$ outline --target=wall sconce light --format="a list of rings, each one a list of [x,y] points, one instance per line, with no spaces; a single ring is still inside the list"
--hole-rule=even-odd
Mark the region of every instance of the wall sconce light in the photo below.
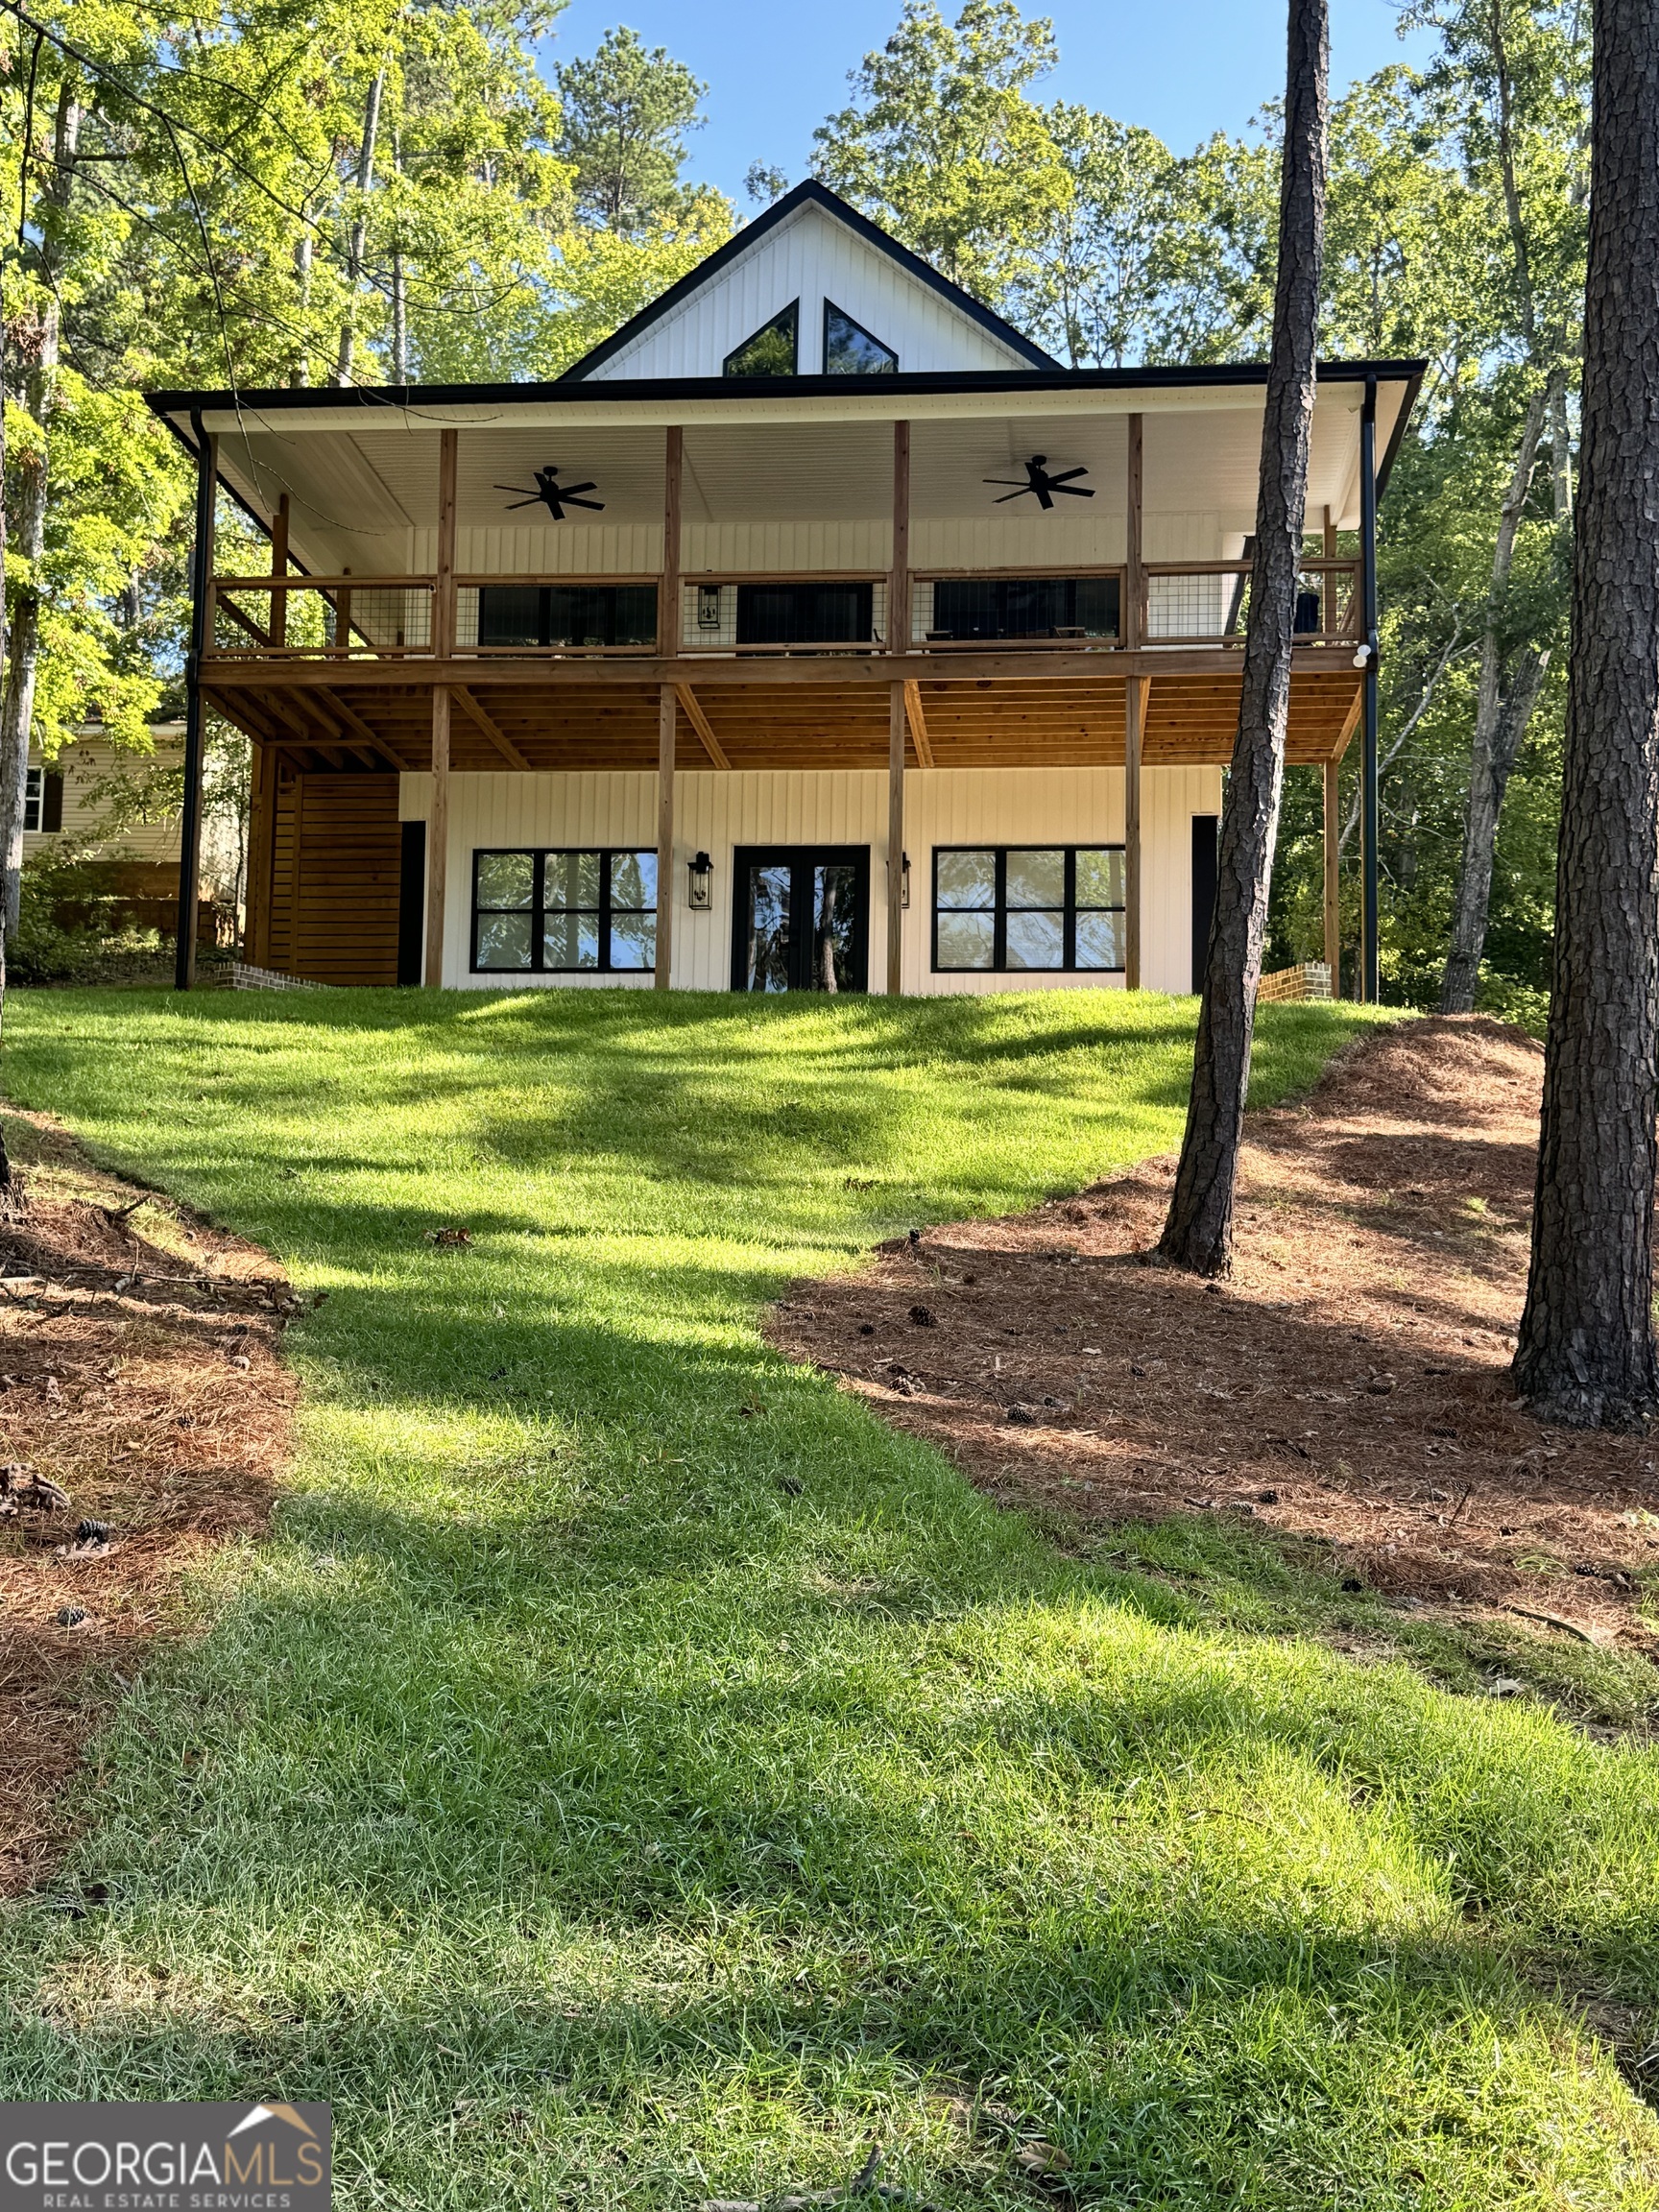
[[[902,853],[902,889],[901,903],[902,909],[908,909],[911,902],[911,867],[908,853]]]
[[[699,850],[688,864],[687,902],[692,911],[706,912],[710,910],[712,900],[712,866],[709,854]]]

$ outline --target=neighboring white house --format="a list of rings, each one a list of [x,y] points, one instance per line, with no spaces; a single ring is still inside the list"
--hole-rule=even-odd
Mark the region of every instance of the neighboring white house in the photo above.
[[[831,194],[811,182],[791,193],[554,384],[152,395],[151,403],[273,540],[271,575],[207,580],[200,695],[255,743],[247,950],[253,961],[318,980],[936,992],[1118,985],[1187,991],[1210,910],[1222,771],[1234,735],[1264,385],[1261,366],[1070,372]],[[1325,364],[1313,428],[1288,757],[1333,770],[1358,725],[1376,654],[1365,625],[1362,469],[1381,487],[1417,389],[1420,363]]]

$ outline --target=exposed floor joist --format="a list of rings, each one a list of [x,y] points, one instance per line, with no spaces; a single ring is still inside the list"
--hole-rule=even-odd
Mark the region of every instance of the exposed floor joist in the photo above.
[[[675,689],[676,699],[713,765],[723,770],[730,769],[731,762],[689,685],[676,685]]]

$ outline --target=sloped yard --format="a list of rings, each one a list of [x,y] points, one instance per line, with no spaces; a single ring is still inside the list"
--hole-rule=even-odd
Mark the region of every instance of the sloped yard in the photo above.
[[[683,2206],[837,2187],[883,2150],[880,2182],[934,2206],[1647,2206],[1659,2200],[1659,2125],[1636,2092],[1654,2016],[1659,1761],[1638,1735],[1599,1742],[1575,1723],[1573,1697],[1614,1695],[1534,1671],[1565,1702],[1484,1695],[1480,1658],[1447,1649],[1444,1689],[1416,1653],[1337,1650],[1376,1633],[1381,1600],[1242,1516],[1187,1512],[1179,1576],[1124,1530],[986,1500],[930,1445],[761,1340],[763,1308],[913,1227],[1007,1214],[1167,1149],[1179,1136],[1191,1008],[1111,998],[816,1007],[571,994],[531,999],[348,994],[311,999],[26,998],[8,1019],[9,1091],[275,1255],[314,1308],[285,1338],[301,1389],[296,1457],[268,1539],[204,1556],[187,1596],[196,1633],[160,1644],[104,1728],[69,1810],[80,1832],[45,1887],[6,1907],[4,2095],[330,2098],[346,2205]],[[1283,1008],[1262,1024],[1258,1097],[1303,1090],[1358,1022],[1351,1011]]]

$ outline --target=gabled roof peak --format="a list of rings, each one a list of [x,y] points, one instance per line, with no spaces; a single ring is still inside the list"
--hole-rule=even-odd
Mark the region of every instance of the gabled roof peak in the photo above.
[[[585,382],[616,357],[635,349],[642,337],[725,279],[735,266],[809,208],[842,226],[866,247],[880,254],[910,283],[920,286],[1009,356],[1008,364],[1053,371],[1061,366],[1051,355],[817,180],[808,177],[718,248],[638,314],[564,373],[560,382]]]

